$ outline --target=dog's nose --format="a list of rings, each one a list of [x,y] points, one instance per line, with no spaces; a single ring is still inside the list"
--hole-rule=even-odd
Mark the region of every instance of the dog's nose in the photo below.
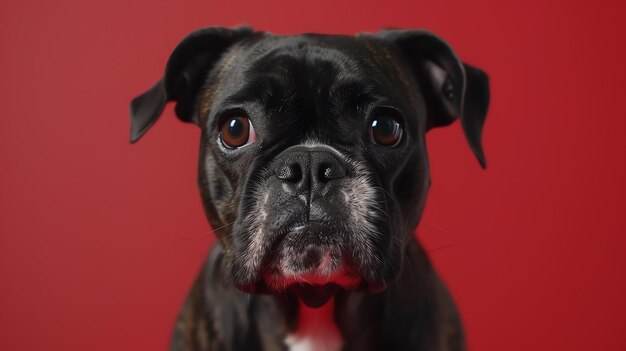
[[[285,152],[277,161],[278,165],[275,171],[276,176],[285,183],[300,190],[312,190],[333,180],[340,179],[346,176],[347,172],[345,165],[333,152],[314,148],[309,149],[297,149]]]

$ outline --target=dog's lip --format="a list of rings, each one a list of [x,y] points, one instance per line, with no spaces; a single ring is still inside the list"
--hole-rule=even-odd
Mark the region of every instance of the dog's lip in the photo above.
[[[251,294],[265,293],[269,292],[265,284],[261,281],[257,282],[245,283],[238,283],[234,284],[235,287],[240,290],[246,293]]]
[[[320,286],[328,284],[336,284],[348,289],[360,285],[363,280],[352,263],[344,258],[342,258],[343,262],[338,266],[332,267],[330,261],[330,253],[327,252],[319,265],[313,269],[305,272],[294,272],[286,269],[282,266],[280,261],[274,261],[274,269],[268,269],[263,274],[263,280],[272,288],[276,290],[281,290],[294,284],[306,284]]]
[[[236,283],[235,287],[247,293],[275,294],[287,291],[294,286],[303,286],[320,287],[333,285],[345,290],[370,290],[367,283],[358,275],[354,269],[349,266],[342,266],[330,274],[326,275],[320,274],[314,271],[306,273],[294,275],[287,275],[276,272],[272,274],[268,270],[263,274],[262,278],[257,281],[253,281],[242,283]]]
[[[298,284],[302,284],[320,286],[330,284],[335,284],[344,288],[349,289],[360,285],[363,281],[359,276],[352,272],[344,269],[341,269],[330,275],[321,275],[313,273],[302,274],[293,276],[278,275],[278,276],[265,275],[264,280],[269,285],[276,288],[276,290],[281,290],[286,287]]]
[[[387,289],[388,285],[384,282],[370,282],[368,283],[367,284],[367,289],[369,293],[374,294],[378,294],[383,292]]]
[[[268,286],[264,280],[261,280],[257,282],[244,284],[235,284],[235,287],[246,293],[253,294],[272,294],[284,292],[286,290],[291,290],[295,286],[317,286],[317,287],[330,285],[337,286],[339,289],[349,291],[366,291],[371,294],[379,294],[385,291],[389,286],[384,282],[370,282],[362,281],[358,284],[349,286],[344,286],[334,283],[317,284],[299,283],[294,283],[282,289],[275,289]]]
[[[292,293],[303,303],[310,308],[318,308],[324,305],[338,292],[342,290],[346,291],[355,290],[364,290],[363,284],[359,285],[360,289],[356,287],[348,288],[335,283],[319,284],[297,283],[289,285],[286,289],[280,291],[279,293],[288,292]],[[267,286],[261,287],[261,290],[259,284],[253,284],[249,285],[238,285],[237,287],[248,293],[258,293],[262,292],[267,293],[278,293],[271,290],[268,290]]]
[[[310,271],[305,273],[295,274],[289,274],[278,270],[266,269],[259,279],[246,282],[235,283],[235,287],[242,291],[247,293],[264,294],[279,294],[289,290],[296,285],[313,287],[336,286],[345,291],[366,291],[371,294],[378,294],[384,291],[388,288],[387,282],[380,280],[369,280],[360,275],[353,262],[348,259],[330,274],[322,274],[317,270]]]

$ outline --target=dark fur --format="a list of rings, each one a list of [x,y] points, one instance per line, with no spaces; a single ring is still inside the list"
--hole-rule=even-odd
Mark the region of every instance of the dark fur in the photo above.
[[[136,142],[159,117],[167,101],[176,101],[176,114],[184,121],[194,122],[202,128],[198,181],[206,214],[219,239],[185,303],[173,336],[172,350],[285,350],[284,336],[296,327],[298,302],[290,291],[268,291],[261,277],[279,260],[294,259],[281,256],[284,252],[299,252],[312,245],[353,248],[350,252],[338,250],[335,254],[353,261],[365,286],[388,286],[383,293],[375,294],[362,290],[340,290],[335,297],[335,319],[345,341],[344,350],[464,350],[463,332],[454,303],[413,234],[422,214],[430,182],[425,133],[431,128],[448,125],[460,116],[467,140],[482,166],[486,166],[481,144],[481,132],[489,100],[488,79],[482,71],[461,62],[447,44],[429,32],[390,30],[373,35],[345,36],[304,35],[291,37],[279,37],[245,28],[229,29],[214,27],[196,31],[182,41],[170,57],[163,80],[131,103],[131,142]],[[314,178],[305,190],[310,197],[303,208],[294,198],[301,190],[285,190],[285,183],[273,176],[286,162],[304,162],[297,145],[312,141],[331,146],[342,154],[336,158],[322,149],[304,167],[323,162],[343,171],[342,176],[323,184],[316,184]],[[262,141],[247,149],[227,152],[217,146],[217,126],[223,113],[235,109],[247,110]],[[373,228],[369,232],[349,221],[350,206],[333,197],[352,184],[360,167],[368,172],[378,215],[367,223]],[[369,144],[366,133],[368,118],[381,108],[401,116],[405,133],[399,146],[392,148]],[[272,196],[264,208],[271,220],[262,223],[263,246],[256,251],[261,257],[256,265],[251,263],[251,231],[258,226],[254,219],[261,194]],[[311,229],[294,242],[288,228],[314,221],[323,223],[319,234]],[[370,249],[358,248],[364,240],[372,244]],[[293,265],[298,268],[299,257]]]

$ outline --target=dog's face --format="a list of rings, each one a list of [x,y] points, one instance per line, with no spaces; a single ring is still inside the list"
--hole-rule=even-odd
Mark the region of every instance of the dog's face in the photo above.
[[[430,128],[449,124],[460,116],[471,147],[484,166],[480,135],[488,102],[487,77],[478,69],[463,64],[443,41],[429,33],[421,31],[385,31],[376,35],[342,36],[309,35],[279,37],[246,29],[207,28],[193,33],[179,44],[168,62],[165,77],[149,91],[133,101],[131,141],[136,141],[158,117],[167,101],[177,101],[176,112],[181,119],[198,124],[202,129],[199,172],[199,184],[207,214],[225,251],[227,274],[235,285],[248,292],[272,292],[293,291],[306,303],[313,306],[322,304],[339,288],[379,291],[392,281],[401,268],[405,246],[420,218],[430,183],[425,135]]]

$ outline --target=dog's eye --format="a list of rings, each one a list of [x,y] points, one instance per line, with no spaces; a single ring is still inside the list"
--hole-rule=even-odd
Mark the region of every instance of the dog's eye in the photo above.
[[[381,114],[375,117],[370,123],[369,130],[370,141],[376,144],[385,146],[394,147],[400,143],[403,133],[402,125],[393,116]]]
[[[256,135],[248,117],[244,115],[237,114],[227,117],[224,121],[220,130],[220,139],[223,145],[228,148],[238,148],[254,142],[256,139]]]

